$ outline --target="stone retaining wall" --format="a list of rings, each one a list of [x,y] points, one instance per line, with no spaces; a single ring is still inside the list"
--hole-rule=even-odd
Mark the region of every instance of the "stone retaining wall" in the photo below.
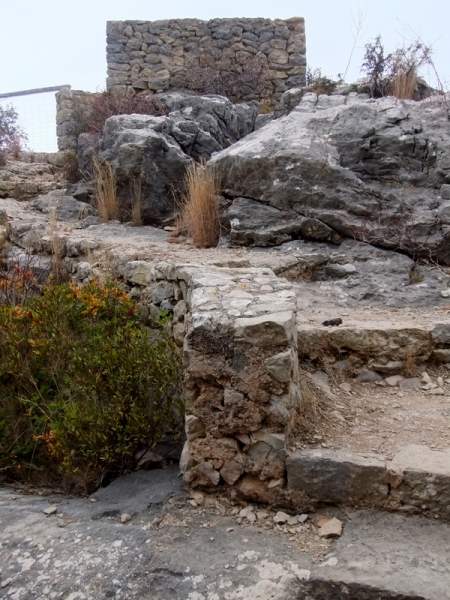
[[[306,67],[305,27],[303,18],[292,18],[287,20],[253,19],[237,19],[204,20],[192,19],[177,19],[151,22],[143,21],[112,21],[107,23],[107,59],[108,71],[107,88],[111,90],[124,91],[129,89],[138,90],[164,91],[171,88],[182,87],[182,82],[192,81],[203,68],[209,67],[220,76],[227,77],[233,74],[245,72],[256,56],[263,62],[268,78],[267,97],[278,99],[286,89],[304,84]],[[255,99],[255,91],[249,84],[248,89],[241,91],[243,100]]]
[[[286,439],[291,416],[301,401],[299,383],[295,291],[290,283],[279,279],[270,269],[256,268],[239,269],[184,266],[162,263],[154,266],[144,261],[131,261],[125,265],[122,274],[130,284],[144,287],[141,298],[148,307],[165,308],[174,312],[173,331],[175,339],[183,345],[185,364],[186,424],[187,440],[181,462],[185,480],[192,487],[214,488],[223,485],[248,498],[268,502],[286,499]]]

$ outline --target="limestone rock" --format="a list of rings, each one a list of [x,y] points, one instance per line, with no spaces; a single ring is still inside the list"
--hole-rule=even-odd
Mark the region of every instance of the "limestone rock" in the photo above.
[[[333,516],[332,518],[328,518],[323,520],[320,525],[319,530],[319,536],[323,538],[334,538],[342,536],[343,526],[343,522]]]
[[[223,183],[227,197],[233,201],[229,212],[232,243],[237,244],[271,245],[290,239],[302,238],[336,243],[345,238],[360,239],[380,247],[399,250],[412,255],[431,256],[445,264],[450,264],[450,226],[437,219],[436,208],[440,203],[440,186],[450,175],[450,128],[445,108],[440,98],[421,102],[401,101],[391,98],[370,101],[361,96],[319,96],[307,93],[289,115],[274,120],[237,143],[215,155],[210,162],[223,173]]]
[[[102,158],[111,163],[117,180],[119,200],[125,212],[130,210],[130,184],[138,177],[141,182],[142,217],[145,223],[161,224],[166,218],[171,217],[175,207],[174,193],[180,196],[186,168],[195,160],[207,159],[214,153],[228,146],[255,129],[256,106],[247,104],[235,105],[226,98],[219,96],[201,96],[175,93],[160,95],[160,100],[167,108],[170,113],[164,116],[138,115],[120,115],[111,117],[106,121],[100,145]],[[86,161],[84,154],[79,160]],[[87,151],[91,152],[91,147],[87,145]]]

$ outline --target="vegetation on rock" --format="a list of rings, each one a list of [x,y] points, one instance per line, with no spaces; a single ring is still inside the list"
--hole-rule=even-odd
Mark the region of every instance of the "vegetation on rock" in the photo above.
[[[121,94],[104,91],[96,96],[88,113],[79,116],[80,128],[80,133],[85,132],[97,134],[101,134],[106,120],[112,116],[125,114],[126,115],[134,114],[163,115],[167,112],[163,104],[152,95],[148,93],[138,94]]]
[[[16,154],[20,151],[24,136],[24,135],[17,122],[18,118],[18,114],[12,106],[0,107],[0,166],[5,164],[7,155],[11,153]]]
[[[162,328],[155,325],[151,328],[142,323],[135,303],[119,288],[112,284],[102,285],[94,282],[82,287],[71,284],[50,284],[38,295],[25,294],[25,301],[15,304],[3,303],[0,307],[0,472],[3,477],[62,483],[80,491],[90,491],[102,482],[134,467],[136,453],[151,447],[179,423],[180,415],[179,359],[175,347]]]

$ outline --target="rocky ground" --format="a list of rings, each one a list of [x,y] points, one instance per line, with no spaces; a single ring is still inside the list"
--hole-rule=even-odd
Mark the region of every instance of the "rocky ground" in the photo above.
[[[41,491],[3,487],[0,491],[0,597],[10,600],[62,599],[67,600],[137,599],[166,600],[284,600],[347,598],[351,599],[442,600],[450,598],[448,564],[450,557],[448,544],[449,526],[418,518],[370,512],[324,510],[317,514],[288,514],[262,507],[234,504],[222,499],[195,493],[190,497],[183,488],[175,468],[162,471],[138,472],[118,480],[87,498],[72,498]],[[344,525],[340,537],[327,538],[325,525],[333,515]]]
[[[101,223],[89,200],[90,186],[65,187],[61,168],[49,159],[8,164],[0,174],[0,241],[5,266],[30,266],[44,278],[59,260],[74,281],[85,282],[95,277],[117,277],[147,309],[173,313],[173,338],[184,347],[190,413],[186,415],[187,442],[181,463],[187,480],[204,490],[187,493],[176,470],[135,472],[86,498],[71,498],[44,490],[0,488],[0,598],[7,600],[133,598],[196,600],[385,600],[449,599],[450,445],[448,422],[450,407],[449,137],[442,97],[419,104],[389,100],[371,101],[356,95],[321,97],[300,94],[288,114],[257,128],[255,106],[236,106],[224,99],[167,94],[168,116],[122,116],[109,119],[102,139],[80,137],[79,160],[86,162],[94,149],[110,160],[118,177],[120,202],[127,208],[130,178],[139,170],[143,179],[145,227],[116,222]],[[192,160],[211,157],[213,165],[225,167],[224,220],[231,227],[217,248],[199,250],[183,238],[174,243],[166,223],[173,213],[173,184]]]

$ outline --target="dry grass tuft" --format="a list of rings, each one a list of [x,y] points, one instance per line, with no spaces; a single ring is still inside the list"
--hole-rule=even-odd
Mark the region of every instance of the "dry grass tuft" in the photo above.
[[[301,397],[299,404],[291,409],[289,424],[287,433],[288,445],[292,447],[302,447],[309,444],[316,444],[318,440],[326,438],[338,428],[345,427],[347,418],[351,418],[352,412],[349,402],[339,388],[330,381],[331,387],[327,384],[316,381],[310,372],[304,369],[300,369],[299,376],[299,382]]]
[[[140,176],[132,181],[130,185],[131,191],[131,221],[134,226],[143,226],[142,207],[142,180]]]
[[[391,92],[393,96],[399,99],[414,99],[416,95],[417,85],[418,83],[417,72],[415,68],[404,71],[400,71],[395,74],[391,82]]]
[[[300,370],[299,377],[299,381],[301,396],[301,401],[297,407],[293,407],[288,428],[288,438],[289,442],[298,441],[305,443],[313,441],[315,433],[327,426],[330,399],[317,386],[312,379],[311,375],[306,371]]]
[[[220,223],[218,203],[219,181],[217,174],[213,169],[201,163],[195,163],[187,169],[185,180],[185,194],[181,208],[181,227],[192,239],[194,246],[198,248],[216,247],[220,237]]]
[[[49,222],[49,230],[51,253],[51,273],[53,280],[59,283],[65,281],[66,277],[66,273],[63,262],[64,254],[64,241],[58,234],[58,223],[56,209],[53,209],[50,215]]]
[[[117,193],[117,188],[116,179],[111,164],[96,157],[93,160],[96,205],[101,221],[106,222],[112,220],[119,220],[120,214],[120,210]]]

